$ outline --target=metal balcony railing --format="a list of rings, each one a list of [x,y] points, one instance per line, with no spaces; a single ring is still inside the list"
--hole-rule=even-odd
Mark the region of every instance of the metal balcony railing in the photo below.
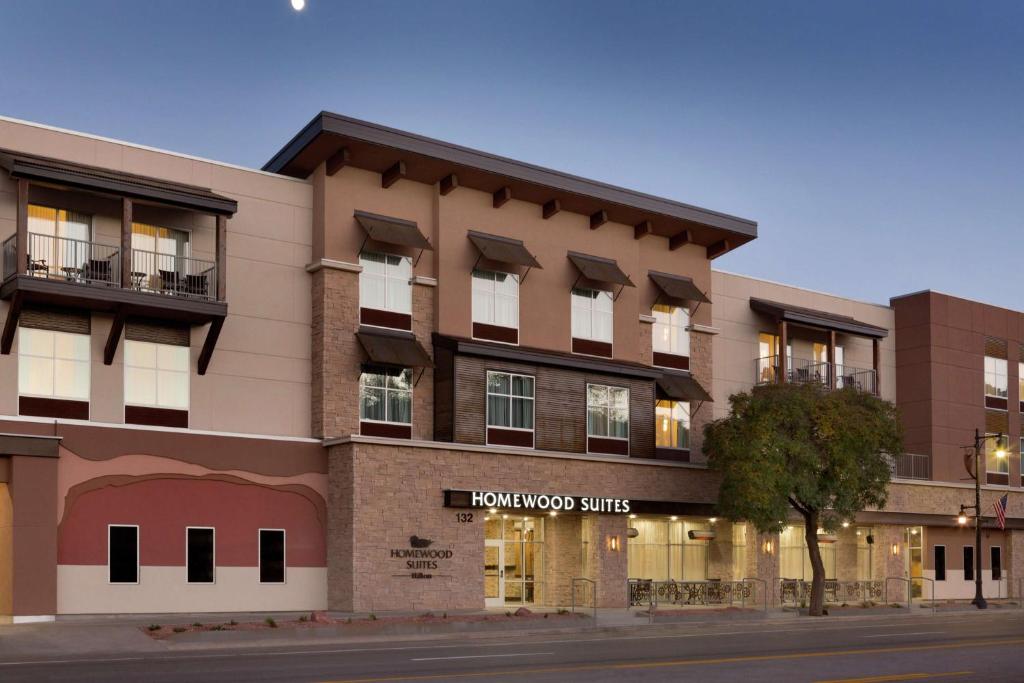
[[[913,454],[906,453],[895,455],[888,455],[892,479],[899,479],[930,480],[932,476],[931,469],[931,456],[924,454]]]
[[[819,384],[827,388],[832,387],[831,380],[834,371],[836,388],[852,387],[870,393],[877,393],[876,376],[874,369],[859,368],[842,364],[831,364],[827,362],[798,358],[787,358],[786,382],[798,384]],[[755,359],[755,384],[777,383],[781,378],[777,356],[769,356]]]
[[[217,292],[217,270],[215,262],[196,258],[172,255],[137,249],[132,249],[130,280],[132,288],[144,291],[209,300],[215,300]]]
[[[35,277],[58,279],[73,282],[111,286],[119,286],[121,260],[119,247],[81,240],[29,232],[26,253],[26,263],[17,264],[17,236],[12,236],[3,242],[3,278],[16,274],[25,274]]]

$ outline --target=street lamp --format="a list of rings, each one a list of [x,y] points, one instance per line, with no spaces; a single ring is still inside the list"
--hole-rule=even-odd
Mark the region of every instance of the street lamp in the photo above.
[[[961,505],[957,523],[964,527],[967,522],[966,510],[974,509],[975,543],[974,557],[975,563],[975,596],[971,603],[979,609],[987,609],[987,602],[983,596],[982,585],[981,519],[980,455],[983,444],[990,439],[996,439],[996,450],[994,454],[999,460],[1008,457],[1008,452],[1003,443],[1003,433],[982,435],[976,428],[973,446],[966,446],[962,448],[973,448],[975,464],[973,474],[965,459],[965,467],[975,482],[975,505]]]

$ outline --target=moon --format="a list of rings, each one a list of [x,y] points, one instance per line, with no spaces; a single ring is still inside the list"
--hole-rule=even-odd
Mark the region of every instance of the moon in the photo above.
[[[302,11],[304,8],[306,3],[305,0],[291,0],[291,4],[292,8],[296,11]]]

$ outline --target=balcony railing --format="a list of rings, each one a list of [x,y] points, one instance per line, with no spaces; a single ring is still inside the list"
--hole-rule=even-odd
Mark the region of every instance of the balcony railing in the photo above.
[[[931,456],[924,454],[913,454],[906,453],[893,456],[888,456],[892,478],[897,479],[931,480],[932,476],[931,469]]]
[[[91,285],[120,287],[122,260],[120,247],[29,232],[26,264],[17,264],[17,236],[11,236],[2,243],[3,279],[18,273]],[[130,256],[129,288],[141,291],[206,300],[217,300],[217,267],[214,261],[133,249]]]
[[[790,383],[801,384],[819,384],[827,388],[832,387],[832,375],[835,374],[835,388],[851,387],[870,393],[877,393],[875,371],[871,369],[859,368],[843,364],[831,364],[827,362],[797,358],[787,358],[787,368],[785,380]],[[769,356],[755,359],[755,383],[760,384],[777,383],[781,378],[777,356]]]

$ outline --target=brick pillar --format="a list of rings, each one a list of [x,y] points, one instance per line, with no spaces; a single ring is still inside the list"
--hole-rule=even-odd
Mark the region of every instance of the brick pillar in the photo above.
[[[703,332],[691,331],[690,340],[690,371],[694,378],[710,393],[712,389],[712,348],[713,334]],[[694,402],[691,407],[690,458],[691,462],[706,462],[706,458],[703,454],[702,450],[704,426],[713,419],[713,404],[706,402],[701,405],[698,411],[698,403]]]
[[[358,433],[359,425],[358,376],[363,353],[355,336],[359,324],[358,273],[334,268],[322,268],[313,274],[312,299],[312,331],[311,362],[312,366],[311,425],[313,435],[319,437],[345,436]]]
[[[549,606],[568,607],[571,603],[571,583],[573,578],[581,576],[582,566],[582,558],[581,517],[576,515],[563,515],[556,517],[546,517],[544,546],[545,558],[545,577],[546,586],[543,604]]]
[[[434,416],[433,408],[434,400],[434,379],[433,368],[414,369],[414,378],[418,378],[413,393],[413,438],[423,440],[433,440]],[[435,293],[436,287],[417,283],[412,287],[413,332],[419,342],[431,357],[433,356],[432,334],[435,328]]]
[[[597,585],[598,606],[623,608],[628,606],[628,594],[627,589],[628,569],[627,530],[629,521],[627,517],[614,515],[595,515],[591,524],[592,536],[590,543],[592,558],[591,566],[594,572],[594,579]],[[611,550],[610,543],[612,538],[618,538],[618,550]]]

